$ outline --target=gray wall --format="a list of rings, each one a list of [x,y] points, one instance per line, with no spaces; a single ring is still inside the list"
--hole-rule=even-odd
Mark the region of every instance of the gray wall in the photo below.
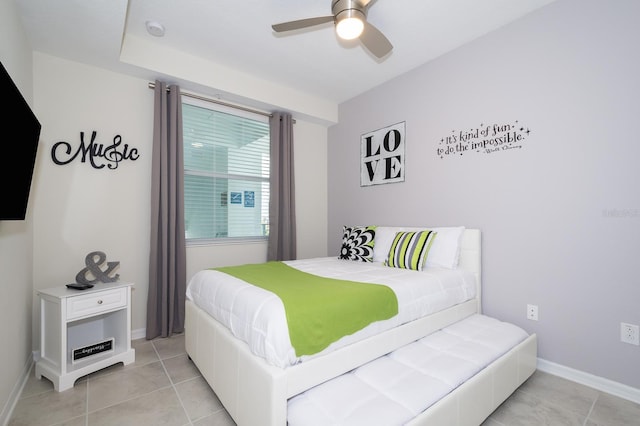
[[[483,230],[483,307],[486,314],[512,322],[539,336],[539,358],[640,389],[640,347],[620,343],[620,322],[640,324],[640,280],[637,269],[640,250],[640,168],[637,163],[640,156],[640,57],[638,53],[640,4],[637,0],[561,0],[392,81],[340,105],[339,124],[329,129],[329,199],[328,241],[330,254],[337,254],[341,228],[345,224],[465,226]],[[360,135],[402,121],[406,122],[405,182],[360,188]],[[440,140],[463,131],[481,129],[494,125],[510,124],[524,137],[517,149],[437,156]],[[539,322],[525,319],[526,303],[539,305]]]

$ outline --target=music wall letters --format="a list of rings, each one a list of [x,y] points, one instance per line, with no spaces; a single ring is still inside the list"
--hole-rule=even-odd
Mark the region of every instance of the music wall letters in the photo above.
[[[58,165],[66,165],[78,158],[82,163],[89,162],[93,168],[98,169],[107,168],[113,170],[117,169],[120,162],[129,160],[134,161],[140,157],[137,149],[129,147],[129,144],[123,143],[121,135],[116,135],[113,139],[111,144],[104,144],[96,142],[97,132],[93,131],[89,142],[85,141],[85,132],[80,132],[80,142],[75,150],[69,142],[61,141],[57,142],[52,146],[51,153],[51,157],[54,163]]]

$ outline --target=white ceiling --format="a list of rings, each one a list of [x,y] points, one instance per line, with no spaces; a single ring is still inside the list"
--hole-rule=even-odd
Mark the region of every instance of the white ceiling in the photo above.
[[[337,39],[331,23],[309,29],[277,34],[270,29],[272,24],[310,17],[331,15],[331,0],[36,0],[15,0],[21,13],[26,30],[35,50],[67,59],[134,75],[154,81],[160,71],[127,64],[120,60],[120,50],[126,37],[131,35],[203,58],[216,64],[254,75],[266,80],[336,103],[340,103],[509,23],[556,0],[374,0],[369,10],[368,21],[384,33],[394,46],[393,51],[383,59],[376,59],[357,42],[345,42]],[[160,38],[147,34],[144,24],[149,20],[158,21],[166,27],[165,36]]]

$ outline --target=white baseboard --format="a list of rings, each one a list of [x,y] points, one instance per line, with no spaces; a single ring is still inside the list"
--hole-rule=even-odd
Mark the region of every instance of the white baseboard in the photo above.
[[[12,414],[25,386],[34,363],[32,356],[29,356],[23,368],[23,370],[12,390],[0,415],[0,424],[4,426],[8,425]]]
[[[131,339],[133,340],[142,339],[146,337],[146,328],[142,328],[140,329],[132,330],[131,333]]]
[[[537,368],[541,371],[558,376],[612,395],[640,404],[640,390],[617,382],[568,367],[538,358]]]

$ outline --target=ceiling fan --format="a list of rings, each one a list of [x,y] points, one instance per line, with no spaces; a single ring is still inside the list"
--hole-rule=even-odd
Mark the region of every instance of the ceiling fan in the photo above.
[[[376,27],[369,23],[366,18],[368,8],[373,0],[331,0],[331,7],[332,15],[309,18],[286,22],[272,25],[274,32],[283,32],[311,27],[329,22],[334,22],[338,36],[346,40],[359,38],[363,45],[374,55],[379,58],[383,57],[391,51],[393,47],[389,41]]]

